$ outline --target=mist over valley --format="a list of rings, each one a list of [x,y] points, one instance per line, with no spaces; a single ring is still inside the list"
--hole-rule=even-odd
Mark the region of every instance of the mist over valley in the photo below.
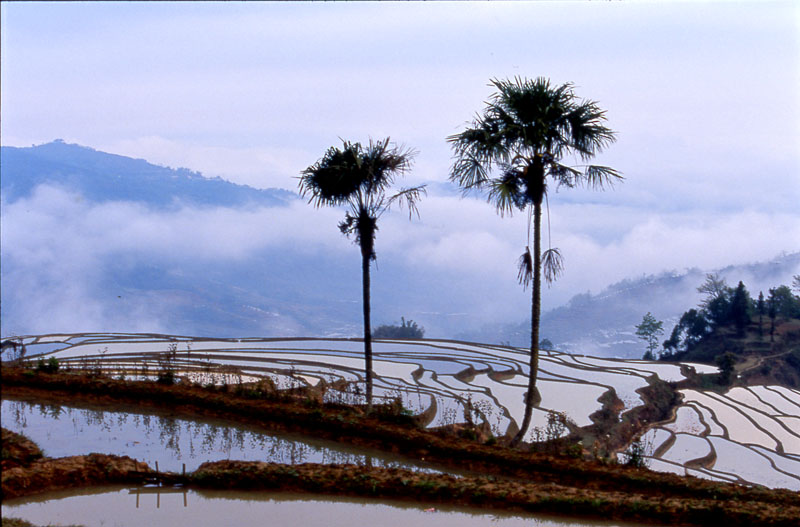
[[[4,336],[65,332],[132,331],[215,337],[254,336],[284,336],[358,337],[361,331],[360,281],[357,248],[336,231],[336,211],[315,210],[295,193],[282,189],[258,189],[183,169],[174,169],[57,140],[29,148],[2,147],[2,327]],[[514,281],[513,259],[496,268],[472,268],[468,245],[454,268],[431,265],[416,256],[437,241],[446,244],[449,234],[424,221],[434,205],[424,204],[421,227],[390,217],[378,240],[378,257],[373,282],[373,325],[398,323],[403,316],[425,327],[427,337],[529,346],[529,295]],[[762,262],[711,269],[649,270],[648,274],[602,283],[598,289],[565,296],[558,281],[546,291],[541,334],[562,351],[614,357],[640,357],[644,345],[633,333],[643,314],[650,311],[670,329],[683,312],[700,300],[696,290],[708,272],[717,271],[732,284],[742,279],[753,292],[790,282],[800,268],[800,252],[777,255],[765,254]],[[433,200],[451,200],[490,209],[478,200],[435,194]],[[580,265],[581,255],[568,255],[567,266]]]

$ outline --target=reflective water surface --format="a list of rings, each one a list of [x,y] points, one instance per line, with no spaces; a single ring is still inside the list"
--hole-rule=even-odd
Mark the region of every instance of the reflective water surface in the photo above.
[[[32,499],[7,500],[2,507],[3,516],[22,518],[38,525],[46,525],[56,522],[63,525],[146,527],[181,525],[204,526],[234,525],[243,527],[268,525],[313,527],[392,526],[405,525],[447,527],[497,526],[502,527],[544,527],[635,526],[630,524],[576,520],[538,516],[523,516],[506,514],[501,511],[486,511],[404,502],[381,502],[363,499],[331,498],[305,495],[230,491],[216,491],[212,492],[178,489],[104,487],[93,492],[70,492],[52,493]]]
[[[280,463],[346,463],[415,469],[430,469],[423,464],[375,450],[350,447],[336,442],[319,440],[305,436],[286,434],[277,435],[240,424],[235,425],[217,420],[190,420],[163,413],[148,413],[77,407],[40,403],[31,401],[3,399],[0,421],[3,427],[26,436],[38,444],[48,457],[60,457],[93,453],[124,455],[146,462],[154,468],[157,461],[159,470],[179,472],[185,467],[188,472],[194,470],[203,462],[229,459],[251,461],[268,461]]]

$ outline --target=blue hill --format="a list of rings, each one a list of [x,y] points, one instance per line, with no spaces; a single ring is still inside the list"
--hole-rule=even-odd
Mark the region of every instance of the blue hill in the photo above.
[[[80,193],[90,201],[128,201],[143,202],[152,207],[171,207],[179,204],[221,206],[281,206],[298,197],[293,192],[277,189],[262,190],[229,182],[219,178],[208,178],[184,168],[174,169],[156,165],[141,160],[99,151],[86,147],[57,140],[50,143],[24,148],[2,146],[0,154],[0,191],[7,203],[30,196],[34,188],[42,184],[53,184]]]

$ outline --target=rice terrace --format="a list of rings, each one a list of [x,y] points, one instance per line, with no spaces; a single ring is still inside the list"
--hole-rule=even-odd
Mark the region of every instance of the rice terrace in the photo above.
[[[376,495],[404,496],[392,489],[391,471],[432,479],[448,491],[405,495],[416,500],[497,507],[497,496],[475,499],[459,485],[473,485],[476,478],[558,484],[603,494],[603,483],[584,481],[600,474],[619,491],[630,485],[647,494],[645,479],[662,490],[676,484],[669,474],[702,478],[677,485],[690,494],[713,488],[712,494],[754,492],[761,487],[795,491],[771,498],[795,503],[800,484],[799,391],[778,386],[736,387],[724,393],[696,389],[704,376],[715,376],[716,366],[605,359],[543,350],[534,426],[525,437],[524,461],[505,447],[522,413],[526,370],[526,350],[442,340],[374,340],[375,412],[369,425],[364,417],[363,343],[356,339],[210,339],[148,334],[79,334],[24,337],[27,369],[4,362],[2,426],[64,456],[82,456],[87,443],[100,455],[128,455],[148,463],[93,483],[138,482],[159,465],[160,483],[219,488],[282,488],[327,493],[364,494],[364,489],[349,488],[329,472],[344,463],[374,483]],[[551,499],[518,502],[502,500],[509,508],[651,522],[695,522],[692,512],[678,512],[660,497],[658,512],[637,513],[630,505],[568,507]],[[76,483],[43,482],[20,468],[6,468],[4,455],[3,493],[6,498]],[[132,414],[154,412],[155,433],[139,425],[108,434],[126,420],[115,409]],[[270,431],[327,439],[326,445],[271,438],[265,443],[263,432]],[[217,418],[214,433],[175,420],[182,415],[190,419]],[[305,474],[289,485],[279,474],[302,467]],[[222,421],[251,426],[244,432],[219,431]],[[118,442],[90,442],[93,436],[121,435]],[[262,408],[258,403],[276,403],[284,410]],[[335,484],[322,484],[319,474],[328,474]],[[780,523],[782,515],[770,510],[770,521]],[[356,451],[344,452],[337,444],[352,445]],[[151,441],[150,450],[134,447]],[[82,430],[71,438],[69,429]]]
[[[800,117],[800,2],[552,1],[495,2],[2,2],[0,6],[2,93],[0,128],[0,395],[2,527],[172,526],[431,527],[640,527],[644,526],[797,527],[800,523]]]

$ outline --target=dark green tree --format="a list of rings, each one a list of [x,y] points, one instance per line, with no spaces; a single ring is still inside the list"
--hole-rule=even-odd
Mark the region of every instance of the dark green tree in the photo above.
[[[605,125],[605,112],[593,101],[579,99],[574,93],[572,84],[552,85],[547,78],[490,81],[496,91],[486,103],[483,112],[477,115],[464,131],[448,138],[454,152],[451,180],[458,183],[466,193],[473,189],[487,191],[489,202],[494,204],[501,215],[517,210],[529,212],[528,245],[520,259],[519,278],[523,286],[532,285],[530,369],[524,416],[518,433],[512,440],[512,445],[519,444],[527,430],[538,395],[536,387],[539,353],[539,325],[541,306],[541,274],[543,269],[547,281],[552,282],[563,268],[561,256],[557,249],[541,250],[542,206],[550,185],[569,188],[582,185],[599,189],[623,177],[615,170],[605,166],[591,165],[569,166],[561,162],[564,157],[575,156],[586,163],[615,140],[615,133]],[[533,251],[530,240],[531,225],[533,232]]]
[[[681,344],[682,332],[683,328],[677,323],[673,328],[669,339],[665,340],[662,345],[664,350],[662,353],[660,358],[665,359],[670,357],[679,351]]]
[[[740,281],[737,287],[732,294],[730,304],[730,319],[736,328],[739,335],[743,335],[744,331],[751,320],[750,315],[750,305],[751,299],[742,281]]]
[[[758,326],[759,328],[759,336],[763,336],[763,325],[762,327],[763,319],[763,315],[766,314],[766,304],[762,290],[759,294],[758,300],[756,306],[756,310],[759,316]]]
[[[787,285],[782,285],[776,288],[770,289],[770,297],[775,305],[776,314],[788,318],[796,318],[800,317],[800,298],[792,294],[791,290]]]
[[[733,380],[734,368],[736,357],[733,353],[727,352],[716,357],[715,360],[720,369],[719,382],[722,386],[729,386]]]
[[[698,292],[704,295],[704,299],[700,302],[700,307],[707,310],[713,301],[725,298],[729,293],[730,289],[727,285],[725,279],[721,277],[716,273],[710,273],[706,275],[706,281],[696,289]]]
[[[770,329],[770,341],[774,342],[775,321],[778,313],[776,295],[776,291],[774,287],[769,290],[769,296],[767,300],[767,312],[771,322]]]
[[[665,351],[666,358],[677,352],[691,350],[706,335],[712,330],[704,311],[692,308],[683,314],[673,330],[670,338],[663,344]]]
[[[654,360],[655,358],[654,352],[658,346],[658,339],[660,335],[664,333],[663,326],[663,322],[655,319],[649,311],[643,318],[642,322],[636,326],[636,335],[647,343],[647,351],[643,358],[646,360]]]
[[[728,290],[710,301],[705,309],[700,310],[708,319],[712,326],[716,327],[725,326],[732,322],[732,293],[729,287]]]
[[[370,142],[367,146],[343,141],[343,148],[330,147],[322,158],[301,173],[299,187],[302,196],[310,195],[310,202],[317,206],[349,206],[344,219],[338,226],[344,235],[354,235],[362,256],[362,282],[366,392],[368,408],[372,406],[372,335],[370,323],[370,263],[377,258],[374,247],[378,219],[396,203],[401,206],[405,203],[409,211],[409,218],[418,213],[417,204],[425,190],[423,186],[402,189],[393,193],[391,188],[395,177],[404,174],[410,167],[414,152],[390,144],[388,137],[384,141]]]

